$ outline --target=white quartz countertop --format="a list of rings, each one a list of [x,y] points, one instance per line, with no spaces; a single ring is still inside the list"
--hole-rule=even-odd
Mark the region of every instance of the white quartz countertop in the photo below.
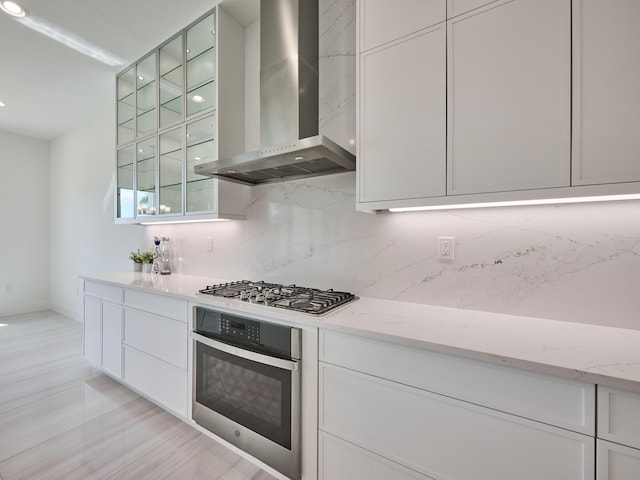
[[[83,276],[84,280],[90,280],[184,298],[193,302],[263,319],[323,328],[440,352],[617,388],[640,391],[640,330],[625,329],[485,312],[368,298],[362,298],[321,317],[233,300],[218,299],[199,295],[195,293],[206,286],[228,281],[224,279],[176,274],[165,276],[150,274],[126,272]]]

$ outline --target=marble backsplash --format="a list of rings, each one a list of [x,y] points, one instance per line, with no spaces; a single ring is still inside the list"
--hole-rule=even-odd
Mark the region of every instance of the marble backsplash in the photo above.
[[[220,278],[261,280],[347,290],[363,296],[563,320],[640,329],[640,201],[424,212],[369,214],[355,211],[355,173],[253,187],[245,221],[145,227],[144,238],[149,246],[154,235],[170,235],[173,252],[173,269],[177,272]],[[320,131],[355,152],[355,1],[344,0],[321,0],[320,51]],[[436,259],[437,236],[455,236],[455,260],[443,261]],[[213,238],[213,251],[207,251],[208,238]],[[255,85],[247,84],[247,91],[255,91]],[[248,32],[255,39],[255,29]]]

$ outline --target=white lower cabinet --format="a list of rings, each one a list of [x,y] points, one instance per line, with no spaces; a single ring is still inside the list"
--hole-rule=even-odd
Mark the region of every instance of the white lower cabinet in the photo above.
[[[129,385],[154,401],[182,417],[186,418],[188,414],[188,327],[187,319],[188,305],[186,300],[125,289],[124,328],[123,346],[124,357],[123,380]]]
[[[94,365],[101,368],[111,375],[118,379],[122,379],[122,299],[122,289],[114,286],[85,282],[84,311],[84,356]]]
[[[382,347],[387,343],[363,339],[371,344],[368,348],[359,337],[331,332],[321,332],[319,379],[319,470],[321,479],[330,480],[353,478],[394,479],[432,478],[439,480],[492,480],[501,479],[536,480],[593,480],[595,476],[595,446],[594,429],[595,417],[594,386],[585,384],[585,393],[580,394],[575,382],[566,379],[567,389],[558,388],[566,380],[510,369],[507,373],[492,369],[493,365],[475,362],[479,367],[472,373],[486,380],[484,386],[475,381],[469,385],[455,357],[433,353],[431,360],[416,365],[421,350],[398,346],[392,355]],[[520,402],[504,385],[510,383],[529,391],[533,398],[525,408],[508,405],[510,401]],[[494,394],[482,395],[478,390],[501,391],[507,400],[498,403]],[[589,422],[575,422],[581,418],[584,405],[590,405]],[[412,374],[401,376],[402,366],[406,372],[426,372],[422,379]],[[564,414],[569,418],[558,422],[563,428],[549,423],[549,419],[560,419]],[[501,412],[502,404],[506,406],[517,414]],[[370,359],[369,366],[359,360],[365,357]],[[540,376],[550,378],[547,387]],[[571,399],[575,400],[573,414],[570,407]]]
[[[187,418],[188,380],[186,371],[158,359],[145,353],[124,345],[124,379],[126,383],[158,403],[183,417]]]
[[[640,393],[599,386],[598,391],[598,431],[597,454],[597,480],[640,480]]]
[[[640,477],[640,450],[602,440],[597,440],[597,480],[638,480]]]

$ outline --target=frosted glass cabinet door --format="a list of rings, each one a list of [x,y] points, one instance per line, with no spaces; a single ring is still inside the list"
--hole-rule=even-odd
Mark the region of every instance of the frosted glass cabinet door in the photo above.
[[[215,121],[216,117],[213,115],[187,124],[186,153],[186,178],[187,200],[186,209],[188,213],[216,211],[216,198],[217,180],[194,173],[194,169],[196,165],[213,161],[217,159],[217,149]]]
[[[120,145],[133,140],[134,136],[135,89],[135,68],[131,67],[117,77],[117,143]]]
[[[640,56],[637,49],[640,44],[640,2],[635,0],[617,0],[604,2],[600,0],[578,0],[573,3],[574,61],[573,90],[573,185],[582,185],[640,181],[640,96],[638,92],[640,81]]]
[[[186,73],[187,83],[186,93],[187,97],[187,117],[202,112],[215,106],[215,88],[214,81],[216,69],[215,38],[215,13],[213,13],[186,30],[187,69]]]
[[[179,127],[159,135],[160,154],[160,169],[159,176],[160,180],[159,199],[159,215],[182,214],[183,170],[183,128]]]
[[[502,0],[447,21],[448,75],[448,108],[447,195],[500,192],[568,186],[570,181],[571,33],[571,0]]]
[[[134,189],[134,171],[135,153],[134,146],[130,145],[117,151],[117,156],[116,181],[117,185],[116,194],[116,219],[133,219],[135,210]]]
[[[137,217],[155,215],[157,210],[156,199],[157,144],[155,137],[139,143],[138,142],[136,153],[137,158],[136,165],[136,181],[137,185],[136,190],[136,210]]]
[[[136,128],[138,137],[148,134],[157,130],[156,113],[156,54],[154,52],[138,63],[136,67],[136,109],[137,113],[136,120]]]
[[[445,22],[404,39],[367,52],[360,56],[359,122],[358,183],[358,202],[368,202],[440,196],[445,195],[446,137],[446,45]]]
[[[183,37],[180,35],[160,48],[159,53],[159,71],[160,79],[159,84],[160,106],[159,115],[160,129],[164,128],[182,121],[183,105]]]

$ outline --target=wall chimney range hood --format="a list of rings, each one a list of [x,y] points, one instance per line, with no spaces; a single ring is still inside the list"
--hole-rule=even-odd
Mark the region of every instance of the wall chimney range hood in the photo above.
[[[260,0],[260,149],[196,166],[194,172],[201,175],[216,177],[243,184],[254,185],[351,171],[355,170],[355,156],[342,147],[323,135],[318,135],[319,117],[318,57],[319,27],[318,0]]]

